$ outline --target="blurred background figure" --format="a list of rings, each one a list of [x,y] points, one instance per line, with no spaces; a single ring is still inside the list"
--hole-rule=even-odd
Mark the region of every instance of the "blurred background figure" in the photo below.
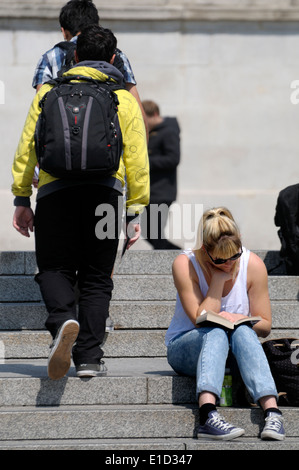
[[[177,191],[177,167],[180,161],[180,130],[178,122],[175,117],[161,117],[159,106],[153,101],[145,99],[142,103],[146,117],[149,134],[148,148],[150,168],[150,204],[144,212],[143,219],[143,235],[154,249],[180,249],[180,247],[167,240],[164,234],[165,227],[168,219],[169,208],[176,199]]]

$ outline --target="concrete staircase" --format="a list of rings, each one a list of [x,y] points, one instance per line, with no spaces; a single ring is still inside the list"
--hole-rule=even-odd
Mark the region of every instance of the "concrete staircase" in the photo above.
[[[47,376],[47,358],[51,339],[44,327],[46,315],[38,287],[33,279],[36,269],[34,252],[0,252],[0,450],[33,449],[76,449],[176,451],[227,449],[251,450],[264,449],[299,449],[299,408],[283,408],[287,438],[284,442],[261,441],[258,436],[262,420],[261,410],[257,408],[221,408],[221,413],[234,424],[245,428],[246,436],[227,443],[195,439],[198,422],[198,409],[195,399],[195,384],[193,379],[176,375],[167,364],[164,336],[173,314],[175,295],[171,274],[171,264],[177,252],[129,251],[121,262],[118,257],[114,278],[115,286],[110,315],[115,327],[105,342],[105,361],[109,371],[107,377],[87,379],[78,379],[72,366],[66,378],[52,382]],[[273,324],[272,337],[290,336],[299,339],[299,278],[285,276],[278,267],[268,278],[273,312]],[[258,252],[270,269],[276,268],[278,254],[274,252]]]

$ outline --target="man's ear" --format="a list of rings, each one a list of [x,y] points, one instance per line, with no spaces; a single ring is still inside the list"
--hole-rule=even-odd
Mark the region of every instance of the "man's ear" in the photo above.
[[[70,32],[62,27],[61,26],[61,31],[63,35],[64,39],[64,40],[69,41],[71,40],[73,36],[72,35]]]
[[[115,59],[115,54],[113,54],[112,58],[110,60],[110,64],[114,65],[113,64]]]

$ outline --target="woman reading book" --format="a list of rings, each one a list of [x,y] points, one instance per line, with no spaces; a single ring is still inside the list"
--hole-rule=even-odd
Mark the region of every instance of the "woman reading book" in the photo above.
[[[245,431],[228,423],[218,414],[216,405],[221,393],[227,358],[230,349],[235,358],[243,380],[254,402],[259,403],[265,414],[265,424],[261,435],[261,439],[271,439],[282,440],[285,435],[282,416],[277,406],[277,390],[265,355],[258,337],[266,337],[271,331],[271,309],[268,291],[268,281],[266,267],[259,257],[242,246],[239,230],[229,210],[221,207],[205,211],[199,226],[198,246],[193,250],[188,250],[177,256],[173,264],[173,277],[177,292],[177,298],[174,316],[166,334],[166,343],[168,354],[168,362],[177,373],[196,377],[197,394],[199,402],[200,422],[198,437],[203,437],[228,440],[242,435]],[[214,312],[234,323],[245,316],[258,316],[262,319],[255,324],[245,323],[231,330],[219,325],[196,324],[196,320],[203,310]]]

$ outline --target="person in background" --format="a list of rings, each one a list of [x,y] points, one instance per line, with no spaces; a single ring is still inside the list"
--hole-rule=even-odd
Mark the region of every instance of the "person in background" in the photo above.
[[[164,231],[166,225],[171,204],[176,200],[177,192],[177,168],[180,162],[180,130],[178,122],[175,117],[161,117],[159,106],[153,100],[144,100],[142,104],[146,117],[149,134],[148,148],[150,167],[150,204],[144,213],[143,231],[146,236],[147,241],[152,245],[154,249],[179,249],[178,246],[166,239]]]
[[[177,292],[177,298],[174,316],[166,334],[168,362],[177,373],[196,377],[196,382],[200,422],[197,437],[228,440],[241,436],[245,431],[232,425],[219,415],[215,405],[220,397],[228,354],[230,349],[235,359],[245,385],[255,403],[259,403],[264,411],[265,424],[261,434],[262,439],[284,440],[285,434],[282,415],[277,406],[277,391],[268,362],[258,337],[266,337],[271,331],[271,309],[268,290],[268,281],[266,268],[263,262],[258,256],[242,246],[239,230],[229,210],[221,207],[205,211],[199,226],[198,237],[198,245],[195,250],[186,250],[175,259],[173,265],[173,277]],[[203,310],[211,310],[232,322],[247,316],[260,316],[262,319],[253,325],[243,324],[232,330],[216,326],[196,326],[196,319]]]
[[[32,82],[32,86],[38,91],[41,86],[46,82],[57,77],[62,68],[64,67],[67,54],[70,49],[70,43],[76,45],[78,36],[82,28],[96,24],[98,25],[100,20],[97,9],[92,0],[69,0],[61,9],[59,17],[59,21],[64,41],[60,42],[44,53],[39,60],[35,70]],[[121,50],[117,49],[114,64],[115,67],[119,68],[124,76],[124,81],[126,89],[132,93],[139,102],[140,101],[136,86],[136,81],[129,61],[127,57]],[[75,58],[69,66],[75,65]],[[75,48],[71,48],[72,53]]]

